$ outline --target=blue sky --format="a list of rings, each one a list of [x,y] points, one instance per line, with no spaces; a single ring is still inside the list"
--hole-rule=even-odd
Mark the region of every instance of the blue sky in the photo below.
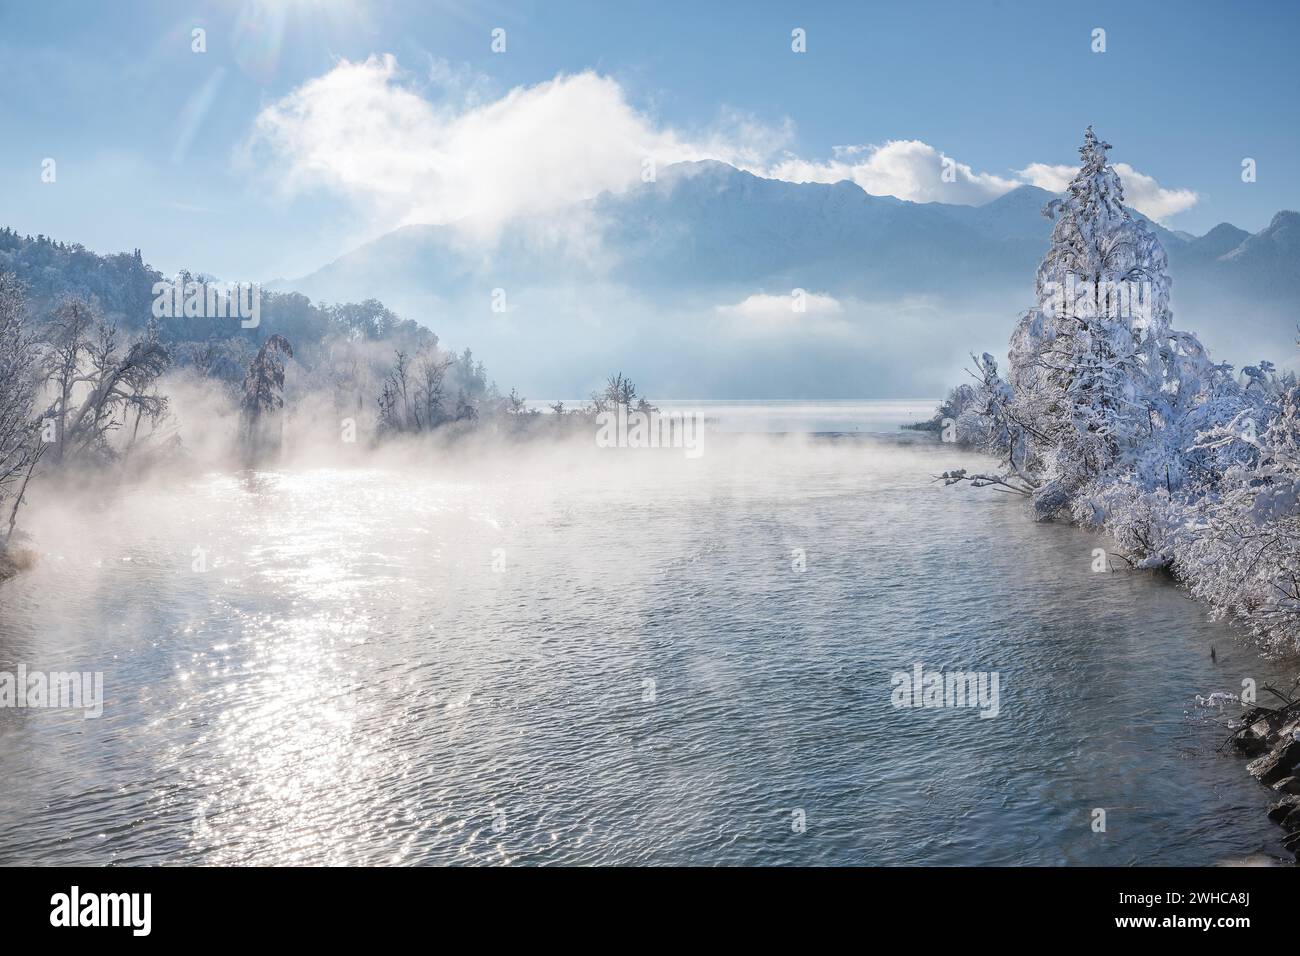
[[[1155,3],[939,2],[807,4],[366,2],[362,0],[221,0],[209,2],[0,2],[0,222],[110,252],[137,247],[160,269],[190,267],[242,281],[299,275],[404,222],[473,219],[496,225],[516,212],[538,212],[634,180],[643,154],[663,161],[712,155],[781,178],[855,178],[866,188],[912,199],[981,202],[1025,180],[1048,186],[1067,172],[1084,126],[1092,122],[1132,171],[1125,183],[1167,226],[1200,234],[1222,220],[1257,231],[1281,208],[1300,208],[1295,158],[1300,154],[1300,73],[1292,48],[1300,29],[1300,3],[1281,1]],[[942,155],[958,163],[963,175],[949,192],[924,179]],[[807,31],[807,53],[792,53],[790,31]],[[1257,182],[1240,181],[1245,156],[1257,160]],[[207,53],[191,52],[195,27],[206,29]],[[1106,29],[1106,53],[1091,51],[1093,28]],[[491,52],[491,30],[506,30],[506,52]],[[45,158],[56,160],[56,182],[41,182]]]

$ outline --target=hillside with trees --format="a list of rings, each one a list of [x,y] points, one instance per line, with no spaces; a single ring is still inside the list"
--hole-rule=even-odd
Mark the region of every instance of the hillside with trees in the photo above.
[[[373,441],[394,429],[396,384],[404,381],[408,369],[424,377],[411,396],[421,403],[416,418],[424,431],[452,422],[490,421],[523,414],[522,398],[501,396],[469,349],[454,354],[441,348],[436,334],[417,322],[399,317],[377,301],[317,305],[298,293],[261,293],[259,322],[246,325],[232,318],[197,315],[158,318],[154,310],[156,284],[172,281],[144,263],[139,252],[100,256],[80,246],[0,229],[0,556],[9,551],[29,482],[60,471],[132,464],[139,468],[184,451],[184,443],[172,415],[170,389],[202,386],[206,395],[236,411],[244,463],[272,460],[279,447],[286,405],[305,401],[314,413],[324,407],[360,422]],[[202,287],[208,277],[184,272],[174,280],[181,288]]]

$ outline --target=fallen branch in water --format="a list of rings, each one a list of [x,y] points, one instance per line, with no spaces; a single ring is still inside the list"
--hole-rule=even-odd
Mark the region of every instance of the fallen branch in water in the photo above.
[[[932,481],[943,481],[946,486],[959,483],[964,481],[976,488],[993,486],[995,490],[1011,493],[1025,497],[1031,497],[1033,489],[1022,484],[1017,484],[1006,476],[984,473],[969,474],[963,469],[956,469],[932,477]]]

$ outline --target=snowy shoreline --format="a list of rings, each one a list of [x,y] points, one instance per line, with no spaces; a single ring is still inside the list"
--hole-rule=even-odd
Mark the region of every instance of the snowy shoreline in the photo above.
[[[1005,378],[989,352],[975,360],[974,384],[954,387],[931,421],[914,428],[938,433],[940,440],[997,457],[1002,467],[976,473],[957,468],[937,476],[948,485],[964,483],[1024,497],[1039,521],[1061,520],[1108,535],[1129,568],[1168,573],[1219,620],[1233,620],[1245,627],[1266,653],[1290,656],[1300,650],[1300,383],[1265,360],[1236,374],[1230,365],[1215,362],[1194,334],[1173,328],[1167,256],[1154,232],[1125,206],[1122,181],[1106,157],[1110,147],[1088,128],[1080,151],[1081,166],[1063,199],[1050,202],[1043,213],[1054,221],[1050,247],[1037,269],[1035,306],[1022,315],[1010,340]],[[1249,766],[1256,778],[1286,795],[1270,815],[1287,829],[1286,849],[1300,853],[1300,706],[1278,691],[1287,704],[1277,711],[1259,706],[1245,716],[1250,729],[1233,736],[1235,746],[1257,759]]]

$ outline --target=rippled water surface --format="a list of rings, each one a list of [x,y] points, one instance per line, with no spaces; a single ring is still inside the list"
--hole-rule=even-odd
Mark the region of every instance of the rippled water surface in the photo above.
[[[1202,864],[1279,851],[1264,812],[1270,798],[1235,757],[1215,752],[1225,731],[1194,696],[1280,675],[1170,585],[1146,575],[1091,573],[1093,538],[1070,528],[1034,525],[1014,498],[931,483],[932,473],[973,460],[889,426],[900,406],[713,408],[733,433],[711,434],[704,456],[552,443],[449,460],[446,452],[355,467],[195,475],[76,506],[38,499],[25,519],[44,556],[35,571],[0,586],[0,669],[102,670],[107,704],[99,720],[63,711],[0,710],[0,863]],[[1000,672],[1001,715],[987,721],[970,709],[904,710],[890,706],[890,673],[916,665]],[[842,431],[840,436],[742,435],[753,427]],[[1091,831],[1093,808],[1107,809],[1106,833]]]

